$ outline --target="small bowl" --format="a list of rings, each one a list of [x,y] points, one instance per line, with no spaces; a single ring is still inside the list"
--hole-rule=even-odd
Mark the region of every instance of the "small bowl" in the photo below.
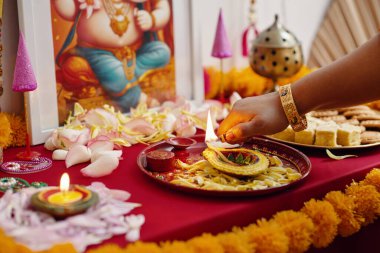
[[[197,141],[191,138],[183,137],[173,137],[168,139],[167,138],[166,142],[174,147],[174,148],[179,149],[185,149],[197,143]]]
[[[148,152],[146,155],[147,164],[148,168],[152,171],[159,172],[167,172],[172,170],[173,168],[173,163],[175,155],[173,152],[165,150],[155,150]]]

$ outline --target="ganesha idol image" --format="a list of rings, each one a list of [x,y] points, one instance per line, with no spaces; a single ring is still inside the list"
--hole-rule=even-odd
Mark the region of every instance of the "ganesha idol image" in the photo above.
[[[138,80],[148,71],[166,66],[169,62],[171,57],[171,51],[167,44],[159,40],[156,32],[164,28],[170,21],[171,12],[169,0],[50,0],[58,16],[67,21],[70,21],[72,25],[62,45],[56,56],[56,63],[60,72],[59,78],[63,79],[63,85],[73,90],[87,86],[89,87],[99,85],[105,95],[117,105],[124,112],[128,112],[132,108],[136,106],[142,97],[146,97],[142,91]]]

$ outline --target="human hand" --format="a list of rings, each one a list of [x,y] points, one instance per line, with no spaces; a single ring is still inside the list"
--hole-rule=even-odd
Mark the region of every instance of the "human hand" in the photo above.
[[[137,10],[136,8],[135,13],[136,22],[139,28],[143,31],[147,31],[153,28],[153,19],[149,12],[148,12],[144,10]]]
[[[218,135],[223,136],[225,141],[229,143],[236,143],[241,142],[255,135],[267,135],[279,132],[286,128],[289,124],[281,104],[279,93],[275,92],[255,97],[250,97],[239,100],[235,103],[231,112],[221,124],[218,130]]]

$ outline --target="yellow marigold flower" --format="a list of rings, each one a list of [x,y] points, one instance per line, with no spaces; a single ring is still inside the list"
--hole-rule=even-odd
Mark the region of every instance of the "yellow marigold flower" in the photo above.
[[[238,234],[231,232],[227,233],[223,233],[218,235],[217,238],[222,246],[224,250],[225,253],[250,253],[254,252],[254,248],[252,244],[249,244],[246,237],[239,236]]]
[[[372,171],[368,173],[363,181],[361,181],[361,184],[368,185],[374,185],[372,186],[376,187],[377,191],[380,192],[380,169],[376,168],[372,170]]]
[[[122,248],[117,245],[118,244],[109,243],[96,248],[96,249],[89,250],[88,253],[122,253],[125,251]]]
[[[162,253],[162,251],[160,247],[157,244],[153,243],[144,243],[139,241],[135,243],[127,246],[126,250],[123,252],[128,253]]]
[[[273,222],[269,222],[264,219],[258,220],[257,225],[251,225],[245,228],[245,232],[247,233],[248,240],[255,248],[255,252],[260,253],[279,253],[288,252],[289,248],[289,239],[283,230],[277,223]]]
[[[296,212],[292,210],[284,211],[278,213],[274,216],[273,221],[280,225],[289,239],[289,252],[294,252],[294,253],[307,251],[310,246],[312,242],[312,235],[314,231],[314,225],[311,219],[305,214],[301,212]]]
[[[162,252],[165,253],[196,253],[195,251],[184,242],[180,241],[174,241],[172,242],[166,242],[162,243],[161,248],[162,246]]]
[[[12,131],[11,138],[11,142],[10,146],[16,147],[23,146],[25,145],[26,133],[26,131],[27,133],[25,120],[19,116],[12,114],[6,114],[7,117]]]
[[[333,191],[325,195],[325,200],[332,204],[336,212],[341,220],[340,224],[338,226],[338,232],[341,236],[346,237],[351,235],[359,231],[363,222],[364,222],[364,218],[357,214],[356,215],[355,209],[356,205],[352,198],[339,191]]]
[[[11,144],[11,135],[12,131],[10,125],[10,123],[5,113],[1,113],[0,111],[0,147],[6,148],[7,147]]]
[[[313,240],[313,244],[316,248],[320,248],[328,246],[334,239],[337,234],[337,230],[340,220],[332,205],[329,202],[312,199],[310,201],[306,202],[301,210],[303,212],[311,218],[314,224],[315,230],[312,238]]]
[[[223,248],[219,242],[215,237],[210,234],[204,234],[201,236],[199,236],[189,240],[188,245],[197,253],[211,253],[209,252],[216,253],[222,253],[224,252]]]
[[[365,219],[364,224],[365,225],[372,223],[377,217],[375,216],[380,215],[380,193],[376,190],[375,186],[369,185],[360,185],[354,181],[350,186],[346,188],[346,194],[350,196],[356,204],[356,212]]]
[[[58,244],[53,246],[53,247],[46,251],[48,253],[63,253],[61,252],[68,253],[77,253],[77,252],[73,245],[69,243],[65,244]],[[101,247],[107,250],[107,251],[104,250],[100,251],[100,250],[97,252],[107,252],[111,253],[118,252],[116,251],[109,251],[106,249],[110,248],[109,245],[105,245],[105,246]],[[91,252],[93,251],[88,251]]]

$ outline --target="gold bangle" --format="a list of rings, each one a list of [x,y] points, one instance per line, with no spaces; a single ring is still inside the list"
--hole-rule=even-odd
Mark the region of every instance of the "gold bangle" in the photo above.
[[[288,85],[281,86],[279,89],[279,93],[281,101],[282,106],[289,123],[293,129],[294,131],[298,132],[306,129],[307,127],[307,121],[305,116],[303,115],[299,115],[298,111],[294,102],[293,98],[290,84],[286,84]]]

